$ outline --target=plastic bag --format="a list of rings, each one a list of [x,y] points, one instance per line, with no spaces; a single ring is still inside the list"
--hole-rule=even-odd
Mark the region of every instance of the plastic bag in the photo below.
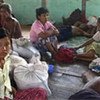
[[[93,71],[97,73],[100,73],[100,58],[96,58],[98,59],[94,59],[89,65],[89,68]]]

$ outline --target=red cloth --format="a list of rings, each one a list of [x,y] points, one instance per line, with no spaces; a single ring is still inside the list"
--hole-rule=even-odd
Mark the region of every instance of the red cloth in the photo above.
[[[47,100],[47,94],[46,90],[45,90],[41,88],[30,88],[32,89],[22,90],[18,91],[14,99],[15,100]]]
[[[70,48],[60,48],[57,54],[55,56],[54,54],[54,59],[59,62],[63,62],[68,63],[72,62],[74,57],[75,51],[74,49]]]

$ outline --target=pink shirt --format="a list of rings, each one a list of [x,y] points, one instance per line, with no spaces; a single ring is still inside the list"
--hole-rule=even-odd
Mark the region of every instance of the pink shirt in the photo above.
[[[31,42],[36,42],[37,41],[39,37],[38,36],[39,33],[47,31],[49,28],[53,27],[54,29],[54,27],[50,21],[47,21],[43,27],[43,24],[38,20],[36,20],[32,25],[30,32],[30,38]]]

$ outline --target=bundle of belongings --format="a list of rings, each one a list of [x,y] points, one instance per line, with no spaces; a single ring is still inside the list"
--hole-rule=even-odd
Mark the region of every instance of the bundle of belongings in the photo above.
[[[38,93],[41,93],[42,90],[46,90],[42,93],[49,95],[51,94],[51,92],[48,85],[48,64],[45,62],[40,61],[40,57],[38,57],[34,55],[33,56],[29,63],[26,62],[22,57],[15,55],[11,55],[11,67],[10,74],[13,74],[10,76],[13,76],[14,80],[16,83],[18,90],[19,90],[17,94],[19,95],[17,95],[20,99],[21,97],[20,95],[22,94],[23,97],[24,95],[24,98],[30,94],[30,96],[32,96],[29,91],[30,91],[29,89],[34,89],[32,90],[31,91],[35,90],[34,91]],[[36,99],[21,99],[22,100],[38,100]],[[32,94],[34,94],[33,97],[35,98],[36,94],[34,93]],[[19,99],[15,99],[15,100],[19,100]],[[26,94],[23,94],[24,92]],[[46,100],[45,98],[44,100]],[[40,97],[41,99],[41,96]]]
[[[75,49],[71,48],[65,48],[61,47],[60,49],[59,47],[58,53],[54,55],[54,59],[58,62],[66,63],[70,63],[73,62],[74,58],[74,56],[75,52],[76,54]]]
[[[40,57],[40,53],[39,52],[32,44],[29,39],[23,37],[16,39],[12,39],[12,43],[13,51],[17,52],[19,55],[20,56],[22,57],[29,62],[29,61],[32,57],[32,55],[35,55],[36,57],[36,55]]]
[[[81,21],[82,15],[82,11],[78,8],[76,9],[72,12],[68,18],[62,17],[63,23],[64,25],[68,25],[69,26],[74,25],[77,21]]]
[[[16,44],[20,46],[24,46],[28,44],[28,39],[27,39],[23,37],[16,39]]]

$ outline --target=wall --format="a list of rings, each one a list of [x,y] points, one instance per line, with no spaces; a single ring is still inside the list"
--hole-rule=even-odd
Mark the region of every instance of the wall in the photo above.
[[[13,13],[15,16],[20,22],[20,23],[25,24],[30,24],[34,21],[35,17],[35,9],[41,6],[41,0],[5,0],[5,2],[10,3],[12,7],[13,11]]]
[[[87,16],[94,16],[92,15],[100,16],[100,0],[90,0],[88,1],[87,2]]]
[[[72,13],[71,12],[75,10],[77,8],[81,8],[81,0],[48,0],[48,5],[47,6],[50,11],[50,12],[52,16],[51,15],[52,18],[50,19],[53,19],[57,22],[61,22],[62,20],[62,16],[66,16],[64,17],[70,16],[68,15]]]
[[[25,24],[32,24],[32,23],[35,19],[35,10],[36,8],[41,6],[41,4],[42,0],[6,0],[4,1],[10,3],[13,9],[13,12],[14,14],[20,22],[20,23]],[[77,8],[80,8],[81,10],[81,1],[83,0],[46,0],[48,1],[47,4],[48,10],[49,8],[51,18],[49,18],[59,23],[60,22],[62,22],[62,16],[68,17],[72,11],[73,11]],[[87,5],[86,12],[87,16],[91,16],[93,15],[100,16],[100,6],[99,8],[100,4],[100,0],[89,0],[87,1]]]

